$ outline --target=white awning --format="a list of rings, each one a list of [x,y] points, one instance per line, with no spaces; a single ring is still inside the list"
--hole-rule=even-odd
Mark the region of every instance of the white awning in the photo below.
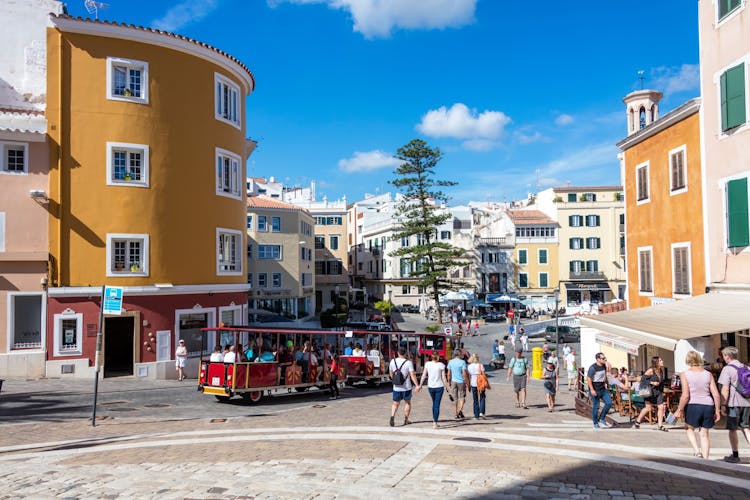
[[[626,338],[637,344],[647,344],[673,351],[680,340],[744,330],[750,328],[750,293],[721,293],[715,292],[703,295],[654,306],[581,318],[581,325],[597,329],[603,332]]]
[[[600,331],[595,336],[595,340],[599,345],[606,346],[635,355],[637,355],[639,347],[643,343],[622,336]]]

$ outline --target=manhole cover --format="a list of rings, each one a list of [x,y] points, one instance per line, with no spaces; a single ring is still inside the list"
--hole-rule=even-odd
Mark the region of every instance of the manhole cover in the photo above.
[[[124,407],[121,407],[117,408],[109,408],[108,411],[122,411],[126,412],[131,411],[137,411],[137,409],[136,408]]]
[[[312,406],[314,407],[312,408],[325,408],[328,406],[326,405],[321,404],[317,404]]]
[[[228,490],[227,488],[217,487],[212,487],[207,490],[208,493],[221,494],[227,491]]]
[[[227,419],[225,418],[214,418],[209,420],[210,423],[221,423],[226,422]]]
[[[473,437],[455,437],[457,438],[453,438],[453,440],[457,440],[475,442],[480,442],[484,443],[487,442],[491,442],[492,440],[487,438]]]
[[[97,404],[101,406],[102,406],[118,404],[124,404],[129,402],[127,401],[109,401],[107,402],[102,402]]]
[[[163,403],[156,403],[152,404],[145,404],[144,407],[151,408],[164,408],[172,406],[171,404]]]

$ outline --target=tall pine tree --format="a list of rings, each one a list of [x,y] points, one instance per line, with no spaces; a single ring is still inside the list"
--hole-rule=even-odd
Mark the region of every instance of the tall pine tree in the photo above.
[[[393,171],[397,178],[389,182],[401,191],[403,199],[397,207],[396,216],[399,224],[394,235],[395,241],[416,236],[416,246],[413,242],[391,253],[391,256],[400,257],[410,270],[409,276],[417,279],[419,285],[430,289],[437,308],[441,292],[452,288],[456,285],[447,279],[449,269],[464,266],[470,262],[465,250],[437,239],[438,226],[452,219],[452,214],[440,206],[442,202],[447,202],[447,196],[440,188],[454,186],[457,182],[434,179],[434,168],[443,156],[438,148],[430,148],[427,143],[419,139],[415,139],[397,150],[395,157],[404,162]]]

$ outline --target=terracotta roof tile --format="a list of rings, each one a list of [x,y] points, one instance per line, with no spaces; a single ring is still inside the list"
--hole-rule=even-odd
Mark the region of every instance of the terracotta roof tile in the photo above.
[[[542,225],[556,224],[558,223],[544,213],[538,210],[507,210],[508,215],[515,224],[534,225]]]
[[[267,196],[260,195],[258,196],[248,196],[247,201],[247,206],[253,208],[264,208],[277,209],[301,211],[305,212],[307,211],[298,206],[275,199]]]

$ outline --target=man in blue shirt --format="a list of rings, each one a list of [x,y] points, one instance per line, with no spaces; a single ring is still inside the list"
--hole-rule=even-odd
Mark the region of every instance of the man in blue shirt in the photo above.
[[[449,394],[454,403],[455,418],[458,420],[465,418],[462,410],[465,404],[466,392],[466,387],[470,378],[467,370],[468,366],[462,358],[461,350],[456,349],[454,353],[454,358],[448,363],[447,368],[450,373],[450,379],[451,385]]]

